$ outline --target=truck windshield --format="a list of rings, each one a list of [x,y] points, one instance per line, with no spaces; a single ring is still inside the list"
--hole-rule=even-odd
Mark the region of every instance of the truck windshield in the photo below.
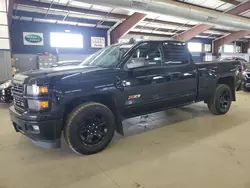
[[[112,45],[102,49],[90,56],[85,60],[81,63],[81,66],[94,66],[108,68],[116,67],[124,55],[133,45],[131,44],[115,44],[117,45]]]

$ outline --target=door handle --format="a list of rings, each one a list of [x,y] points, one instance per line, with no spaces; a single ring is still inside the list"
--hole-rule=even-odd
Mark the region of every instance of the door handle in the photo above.
[[[182,75],[181,73],[174,73],[170,74],[171,79],[180,79]]]
[[[172,75],[169,73],[162,73],[161,76],[168,77]]]

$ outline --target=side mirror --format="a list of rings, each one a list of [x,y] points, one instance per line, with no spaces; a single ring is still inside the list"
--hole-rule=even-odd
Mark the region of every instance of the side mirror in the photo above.
[[[135,58],[131,60],[132,61],[128,63],[127,66],[128,69],[133,69],[146,66],[147,64],[147,60],[144,58]]]

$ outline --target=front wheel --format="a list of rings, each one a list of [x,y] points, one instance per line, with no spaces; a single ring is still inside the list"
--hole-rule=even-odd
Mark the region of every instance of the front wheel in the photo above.
[[[64,130],[64,134],[66,141],[69,145],[71,149],[77,153],[87,155],[96,153],[106,148],[114,136],[115,126],[114,116],[110,109],[104,105],[99,103],[92,102],[88,102],[81,105],[74,109],[72,113],[68,116]]]
[[[227,113],[230,108],[232,100],[232,92],[229,86],[224,84],[222,84],[217,86],[214,94],[212,98],[209,100],[208,105],[209,110],[214,114],[218,115],[225,114]]]

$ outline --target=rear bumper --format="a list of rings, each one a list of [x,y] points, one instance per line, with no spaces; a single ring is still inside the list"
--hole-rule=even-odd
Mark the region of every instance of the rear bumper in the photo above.
[[[16,132],[19,132],[31,139],[34,144],[44,148],[60,148],[60,142],[62,126],[62,119],[58,119],[40,120],[42,119],[34,120],[36,119],[32,120],[27,119],[29,116],[26,112],[25,116],[21,114],[15,110],[14,106],[11,106],[9,110],[12,123]],[[30,115],[31,118],[34,118],[35,114],[31,117],[33,115]],[[36,115],[39,116],[39,114]]]

